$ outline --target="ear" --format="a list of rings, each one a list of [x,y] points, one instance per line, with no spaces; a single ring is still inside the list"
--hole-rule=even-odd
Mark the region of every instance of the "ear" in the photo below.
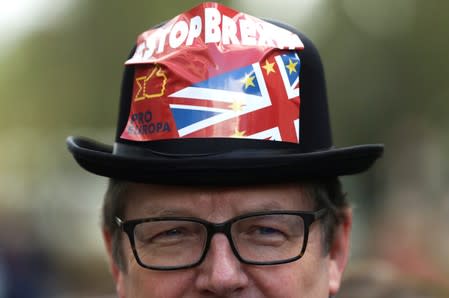
[[[343,212],[342,221],[336,229],[333,242],[331,245],[329,255],[330,260],[329,269],[329,287],[331,296],[335,296],[339,290],[342,278],[343,273],[347,263],[349,257],[350,245],[350,237],[352,226],[352,210],[349,208]]]
[[[104,243],[107,251],[109,263],[110,270],[116,285],[116,290],[119,298],[125,298],[124,276],[125,272],[123,272],[115,261],[113,256],[112,243],[112,236],[109,230],[103,227],[102,231]]]

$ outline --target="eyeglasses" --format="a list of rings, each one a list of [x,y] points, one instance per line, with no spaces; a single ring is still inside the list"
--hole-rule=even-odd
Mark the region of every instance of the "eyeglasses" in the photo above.
[[[145,268],[156,270],[170,270],[190,268],[199,265],[204,259],[210,246],[212,238],[216,233],[223,233],[228,238],[231,248],[237,259],[246,264],[263,265],[271,265],[287,263],[298,260],[304,255],[308,240],[309,228],[312,223],[322,218],[326,213],[326,208],[313,212],[291,211],[277,211],[249,213],[235,217],[223,223],[212,223],[198,218],[188,217],[156,217],[124,221],[116,216],[116,222],[119,228],[127,234],[132,247],[133,253],[139,265]]]

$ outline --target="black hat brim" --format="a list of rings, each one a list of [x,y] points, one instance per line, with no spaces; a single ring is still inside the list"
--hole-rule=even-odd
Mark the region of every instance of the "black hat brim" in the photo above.
[[[145,183],[183,185],[232,185],[286,182],[304,179],[315,179],[356,174],[367,170],[383,154],[383,145],[375,144],[363,145],[341,148],[331,148],[324,150],[305,153],[284,150],[265,152],[237,151],[207,155],[177,157],[150,155],[134,155],[120,154],[113,152],[113,146],[99,143],[83,137],[68,137],[67,142],[68,148],[80,166],[91,173],[116,179]]]

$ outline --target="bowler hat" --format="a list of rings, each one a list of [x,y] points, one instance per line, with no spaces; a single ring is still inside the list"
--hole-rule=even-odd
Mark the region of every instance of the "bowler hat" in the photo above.
[[[367,170],[383,152],[383,145],[371,144],[340,148],[333,147],[324,75],[318,51],[308,38],[291,26],[272,20],[262,20],[236,11],[216,3],[203,3],[198,6],[140,35],[125,65],[121,90],[118,120],[114,145],[105,145],[87,138],[70,136],[67,140],[68,148],[80,166],[92,173],[116,179],[146,183],[188,185],[232,185],[285,182],[304,179],[316,179],[354,174]]]

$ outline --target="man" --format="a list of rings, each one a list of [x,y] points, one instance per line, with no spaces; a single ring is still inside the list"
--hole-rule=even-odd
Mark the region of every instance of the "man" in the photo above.
[[[204,3],[140,35],[126,64],[123,80],[116,140],[112,147],[79,137],[68,137],[68,146],[78,163],[88,171],[111,178],[103,209],[103,235],[110,258],[110,265],[119,297],[326,297],[337,294],[348,256],[352,217],[350,208],[342,192],[338,176],[353,174],[366,170],[383,153],[382,145],[367,145],[336,149],[332,145],[323,72],[319,56],[314,46],[304,35],[281,23],[264,21],[216,3]]]

